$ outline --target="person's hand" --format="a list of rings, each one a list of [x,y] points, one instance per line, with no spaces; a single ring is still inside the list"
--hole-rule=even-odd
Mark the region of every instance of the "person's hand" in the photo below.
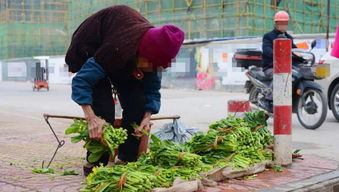
[[[89,105],[81,105],[82,108],[84,112],[85,118],[88,124],[88,128],[90,137],[92,139],[98,140],[98,141],[102,142],[103,129],[103,125],[106,123],[105,120],[102,119],[96,116],[93,111],[91,106]]]
[[[151,128],[151,126],[154,124],[151,122],[146,122],[146,120],[144,121],[135,129],[134,133],[132,133],[133,136],[138,137],[142,137],[144,134],[149,132]]]
[[[90,138],[93,139],[100,141],[102,141],[103,130],[103,126],[106,122],[106,121],[96,116],[93,116],[87,119],[88,125],[90,127],[88,127]]]
[[[146,113],[142,121],[138,127],[136,128],[135,129],[134,133],[132,135],[136,137],[140,137],[142,136],[144,132],[149,132],[153,123],[150,122],[151,116],[151,114],[150,113]]]

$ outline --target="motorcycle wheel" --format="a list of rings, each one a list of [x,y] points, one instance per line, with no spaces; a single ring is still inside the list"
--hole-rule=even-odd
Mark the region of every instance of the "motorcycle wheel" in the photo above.
[[[257,98],[259,97],[259,91],[260,93],[259,89],[258,89],[253,86],[252,86],[249,92],[249,99],[250,103],[251,103],[257,106],[258,107],[259,107],[260,110],[264,110],[258,106],[258,101],[261,98]],[[265,110],[264,109],[265,113],[265,120],[268,120],[270,116],[268,112]]]
[[[258,89],[254,86],[252,86],[249,92],[249,99],[250,103],[255,104],[259,103],[258,102],[259,89]]]
[[[332,92],[330,99],[330,103],[332,112],[337,121],[339,121],[339,84],[335,86]]]
[[[321,91],[314,89],[307,89],[299,98],[297,104],[297,113],[298,119],[302,126],[306,128],[307,129],[311,129],[313,130],[318,128],[322,125],[326,118],[327,114],[327,107],[326,100],[324,95]]]

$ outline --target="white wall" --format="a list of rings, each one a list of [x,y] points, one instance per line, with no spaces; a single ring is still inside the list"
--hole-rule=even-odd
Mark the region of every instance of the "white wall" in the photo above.
[[[64,56],[60,57],[51,57],[49,60],[49,66],[54,67],[54,69],[53,73],[49,72],[50,78],[50,83],[62,83],[67,84],[71,83],[71,77],[69,72],[68,71],[68,67],[65,63],[65,59]]]
[[[71,76],[69,72],[68,71],[68,67],[65,63],[65,57],[63,56],[52,56],[48,59],[49,77],[49,83],[54,84],[70,84],[71,82]],[[45,67],[45,60],[40,60],[42,68],[44,65]]]

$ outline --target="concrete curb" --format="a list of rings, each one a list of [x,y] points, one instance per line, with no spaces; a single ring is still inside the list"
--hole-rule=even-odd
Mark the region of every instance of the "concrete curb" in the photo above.
[[[338,170],[319,175],[303,180],[271,188],[261,190],[259,191],[266,192],[290,192],[288,191],[298,192],[339,192],[339,170]]]

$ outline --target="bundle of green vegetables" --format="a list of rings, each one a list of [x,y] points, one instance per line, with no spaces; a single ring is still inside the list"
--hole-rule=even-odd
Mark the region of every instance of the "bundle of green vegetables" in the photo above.
[[[245,113],[245,117],[243,118],[235,118],[237,117],[231,115],[226,118],[221,120],[214,123],[209,126],[210,129],[219,130],[224,130],[228,128],[245,127],[249,128],[252,131],[267,126],[266,115],[264,111],[260,111],[256,112],[251,112]]]
[[[93,168],[93,173],[87,177],[87,185],[83,187],[81,191],[92,192],[100,191],[115,192],[123,191],[130,192],[146,192],[150,190],[155,187],[154,183],[155,177],[153,174],[147,172],[139,171],[128,166],[117,165],[113,167],[104,167],[102,166]]]
[[[104,191],[111,192],[125,191],[128,192],[149,191],[154,188],[161,187],[170,187],[175,179],[179,177],[183,179],[188,180],[196,178],[200,178],[199,172],[210,170],[210,166],[204,170],[197,170],[193,168],[181,167],[176,166],[167,169],[161,168],[157,166],[144,164],[139,161],[123,165],[118,165],[111,167],[104,167],[102,166],[94,168],[92,173],[87,177],[87,184],[83,187],[81,191],[90,192]]]
[[[217,167],[227,164],[225,163],[221,163],[223,159],[234,164],[234,168],[242,168],[247,167],[264,160],[272,160],[272,152],[264,150],[273,143],[273,137],[270,132],[266,127],[267,126],[266,119],[264,112],[256,112],[254,113],[246,113],[245,118],[235,118],[234,116],[230,116],[225,119],[216,122],[210,125],[210,129],[207,134],[199,133],[192,137],[190,142],[185,144],[190,148],[192,152],[196,153],[202,156],[202,161],[207,164],[218,164]],[[235,154],[234,157],[230,155]]]
[[[202,163],[201,156],[188,152],[189,150],[187,146],[168,141],[163,142],[158,139],[155,135],[151,135],[152,142],[150,145],[150,152],[141,156],[137,162],[128,163],[126,166],[119,165],[108,168],[106,167],[100,167],[94,168],[93,173],[87,177],[87,185],[81,190],[86,192],[103,191],[150,191],[150,189],[158,187],[170,187],[176,178],[181,178],[185,180],[200,178],[200,173],[210,170],[214,167]]]
[[[185,145],[181,145],[177,143],[169,141],[165,141],[163,142],[158,139],[155,135],[151,135],[151,138],[152,142],[150,145],[150,151],[148,154],[149,158],[150,156],[150,161],[148,163],[159,166],[163,168],[168,168],[166,169],[176,166],[184,166],[189,168],[198,167],[202,164],[201,157],[201,156],[189,152],[189,148]]]
[[[146,171],[156,176],[156,178],[155,182],[157,185],[157,187],[167,187],[171,186],[173,182],[176,178],[180,178],[186,180],[201,178],[200,174],[201,172],[205,172],[211,170],[213,167],[209,165],[201,163],[197,164],[193,167],[190,164],[189,167],[183,165],[170,167],[171,168],[165,168],[161,165],[151,164],[153,163],[152,158],[149,153],[142,156],[141,156],[137,162],[129,163],[127,166],[133,167],[140,171]],[[151,165],[154,168],[150,168]]]
[[[83,120],[74,120],[74,122],[65,132],[66,135],[73,134],[79,134],[70,138],[72,143],[77,143],[81,141],[85,141],[84,148],[91,152],[87,160],[91,163],[98,161],[105,152],[109,152],[110,155],[114,156],[114,152],[120,144],[124,143],[127,138],[127,131],[121,128],[115,129],[112,125],[108,123],[104,124],[103,129],[103,138],[102,142],[92,139],[90,139],[88,129],[88,124]]]
[[[180,144],[168,141],[161,141],[155,135],[151,135],[152,142],[149,146],[150,150],[147,154],[143,154],[137,162],[130,163],[124,166],[104,167],[101,166],[94,169],[87,179],[87,185],[81,190],[87,192],[102,191],[149,191],[153,188],[160,187],[170,187],[177,177],[187,180],[201,177],[199,173],[208,171],[215,167],[223,167],[231,162],[234,169],[246,168],[264,160],[272,160],[274,154],[265,148],[272,144],[273,140],[271,133],[267,129],[265,116],[263,112],[256,112],[254,113],[247,113],[245,118],[241,119],[230,116],[211,125],[210,130],[206,133],[198,133],[188,142],[184,144]],[[111,153],[114,151],[98,142],[90,140],[88,137],[87,124],[81,121],[76,121],[65,134],[78,133],[80,134],[72,139],[73,143],[82,140],[86,142],[85,147],[93,152],[100,151],[102,146]],[[111,139],[104,139],[115,145],[114,149],[126,139],[126,132],[110,127],[105,127],[104,135],[109,133]],[[109,129],[117,132],[107,131]],[[90,147],[98,149],[95,151]]]

